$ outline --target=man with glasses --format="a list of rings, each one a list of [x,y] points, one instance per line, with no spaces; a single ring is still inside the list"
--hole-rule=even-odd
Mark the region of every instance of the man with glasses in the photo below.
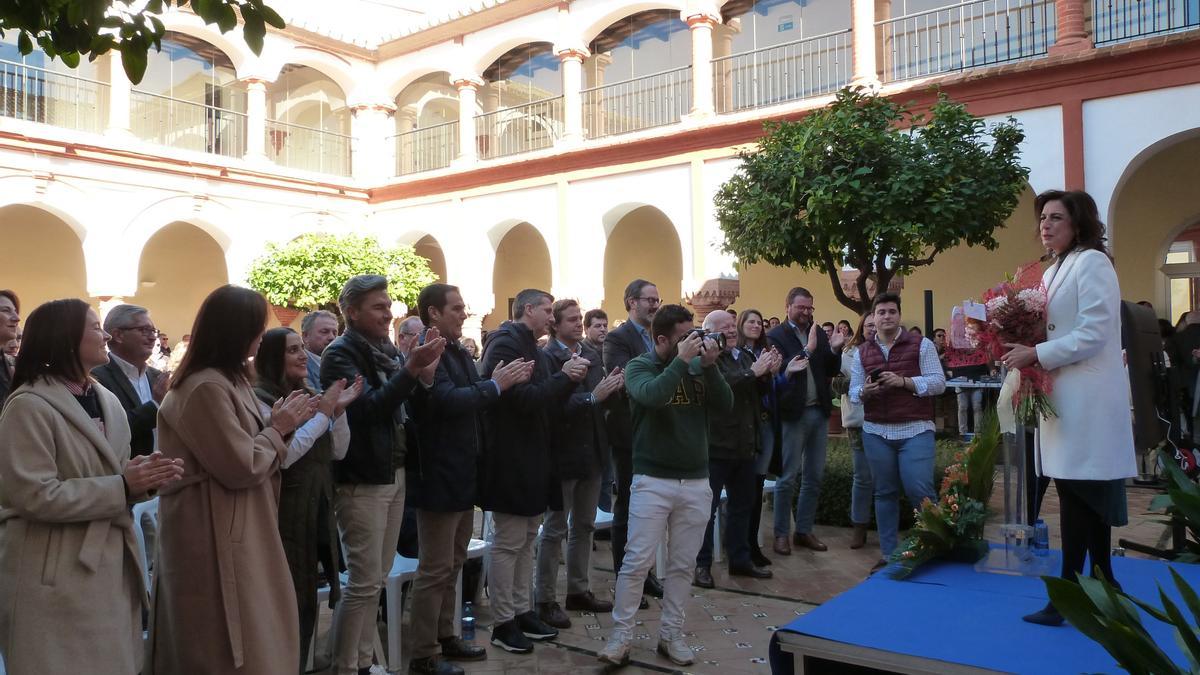
[[[826,551],[827,547],[812,532],[826,457],[828,422],[832,407],[831,377],[840,371],[841,350],[846,338],[837,332],[831,339],[813,319],[814,303],[812,294],[806,288],[796,287],[789,291],[786,302],[787,321],[768,333],[768,340],[780,353],[785,364],[786,382],[777,389],[776,408],[781,434],[782,474],[776,484],[774,526],[775,534],[774,551],[780,555],[791,555],[791,505],[798,476],[802,482],[795,511],[795,544],[816,551]],[[760,463],[760,469],[765,469],[765,463]]]
[[[628,362],[637,356],[654,350],[654,342],[650,332],[653,318],[661,303],[657,287],[646,279],[636,279],[629,283],[624,292],[624,304],[629,320],[607,334],[603,346],[604,367],[608,374],[623,370]],[[609,441],[616,471],[617,493],[613,508],[613,521],[611,529],[612,554],[615,573],[619,573],[624,559],[628,532],[630,490],[633,476],[633,434],[632,419],[627,394],[622,391],[614,395],[620,398],[610,406],[607,420]],[[659,598],[663,597],[663,587],[651,572],[646,579],[643,593]],[[643,608],[649,605],[642,598]]]
[[[398,350],[404,358],[407,358],[408,354],[417,343],[424,326],[419,316],[411,316],[402,321],[399,326],[396,337],[396,345]]]
[[[93,370],[92,375],[107,389],[116,395],[127,415],[131,434],[131,456],[151,454],[155,449],[158,406],[167,392],[168,378],[162,372],[146,365],[158,340],[158,333],[146,308],[123,303],[109,311],[104,322],[104,330],[112,336],[108,344],[110,359],[108,363]]]

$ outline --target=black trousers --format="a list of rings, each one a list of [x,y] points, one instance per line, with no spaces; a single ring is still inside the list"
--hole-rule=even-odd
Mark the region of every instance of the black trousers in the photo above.
[[[1093,570],[1098,569],[1108,581],[1118,588],[1111,568],[1111,526],[1082,498],[1063,482],[1055,481],[1060,503],[1062,549],[1063,553],[1061,577],[1074,581],[1085,572],[1085,558],[1091,558],[1087,572],[1094,574]]]
[[[728,543],[728,558],[730,566],[749,566],[751,562],[748,534],[755,494],[754,483],[757,477],[754,465],[754,458],[738,460],[709,459],[709,479],[713,496],[709,522],[696,561],[697,567],[712,567],[714,545],[720,546],[722,542],[714,542],[714,522],[720,503],[721,489],[727,490],[728,500],[725,538]],[[761,481],[758,488],[761,492]]]
[[[619,573],[624,556],[628,535],[629,507],[631,486],[633,473],[632,458],[632,448],[613,445],[611,451],[616,474],[617,492],[613,507],[613,521],[611,529],[611,546],[614,569],[615,573]]]

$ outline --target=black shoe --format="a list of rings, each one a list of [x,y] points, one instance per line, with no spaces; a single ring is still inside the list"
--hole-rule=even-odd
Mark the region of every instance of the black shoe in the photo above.
[[[558,636],[558,630],[542,621],[535,612],[529,611],[517,616],[516,621],[522,633],[531,640],[540,641],[552,640]]]
[[[561,629],[568,629],[572,626],[570,620],[557,602],[550,602],[546,603],[537,603],[536,617],[546,624],[554,628]]]
[[[568,594],[565,599],[565,610],[572,611],[611,612],[613,608],[612,602],[596,598],[591,591],[580,594]]]
[[[753,547],[750,552],[750,556],[752,564],[758,567],[764,567],[772,565],[772,561],[766,557],[758,547]]]
[[[512,653],[521,654],[527,654],[533,652],[533,644],[522,631],[517,620],[513,619],[493,627],[492,631],[491,644]]]
[[[436,656],[432,656],[424,658],[410,660],[409,672],[421,675],[464,675],[464,670],[460,667]]]
[[[713,589],[715,584],[709,567],[699,566],[694,571],[693,585],[697,587],[708,589]]]
[[[773,577],[773,573],[769,570],[767,570],[752,564],[736,565],[731,564],[729,568],[729,574],[732,576],[741,576],[759,579],[769,579]]]
[[[486,660],[487,654],[485,649],[470,642],[468,642],[457,636],[440,639],[442,658],[447,659],[465,661],[477,661]]]
[[[639,610],[645,610],[649,608],[649,604],[644,594],[640,601],[639,606]]]
[[[611,541],[611,529],[604,529],[602,530],[596,530],[594,533],[594,539],[601,541]]]
[[[1048,603],[1042,610],[1022,617],[1024,621],[1031,623],[1048,626],[1061,626],[1064,622],[1064,617],[1054,608],[1052,604]]]
[[[664,597],[664,591],[663,587],[657,578],[652,573],[648,575],[644,584],[644,594],[652,596],[660,599]]]

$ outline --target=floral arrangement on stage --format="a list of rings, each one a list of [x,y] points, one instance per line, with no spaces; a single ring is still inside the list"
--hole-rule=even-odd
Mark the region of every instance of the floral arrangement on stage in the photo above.
[[[986,554],[988,545],[983,536],[985,523],[989,512],[988,505],[993,488],[996,457],[1002,439],[996,414],[988,411],[984,416],[977,434],[966,448],[956,453],[953,462],[946,470],[939,490],[940,496],[936,503],[927,498],[915,511],[915,524],[905,540],[891,556],[888,572],[893,579],[907,578],[920,566],[933,559],[950,559],[974,563]]]
[[[1047,292],[1041,281],[1040,264],[1032,263],[1019,268],[1014,276],[984,293],[982,300],[986,313],[986,321],[968,317],[966,321],[966,337],[971,346],[986,353],[991,361],[999,360],[1008,349],[1006,345],[1015,344],[1032,347],[1047,340]],[[1055,417],[1056,413],[1049,398],[1053,385],[1053,377],[1038,364],[1010,372],[1001,393],[1000,401],[1011,400],[1013,412],[1017,421],[1026,426],[1035,426],[1039,420]]]

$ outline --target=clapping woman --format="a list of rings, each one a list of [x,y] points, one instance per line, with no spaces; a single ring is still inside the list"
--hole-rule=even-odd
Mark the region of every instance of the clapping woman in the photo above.
[[[142,666],[142,610],[147,599],[130,512],[130,504],[179,479],[183,466],[156,453],[130,459],[130,433],[126,415],[118,399],[88,376],[92,369],[109,362],[105,348],[108,338],[96,313],[81,299],[51,301],[35,309],[27,320],[23,347],[16,360],[12,392],[0,417],[0,651],[9,673],[60,673],[81,671],[134,675]]]
[[[1111,527],[1127,524],[1124,480],[1137,474],[1129,399],[1129,382],[1123,364],[1120,329],[1120,290],[1094,200],[1085,192],[1047,191],[1035,199],[1041,241],[1055,261],[1042,277],[1048,293],[1047,341],[1033,347],[1012,345],[1002,361],[1011,369],[1039,364],[1055,378],[1050,398],[1058,416],[1040,422],[1037,458],[1038,475],[1054,479],[1060,500],[1063,578],[1073,579],[1084,572],[1085,556],[1090,558],[1089,570],[1098,568],[1107,579],[1114,580],[1110,561]],[[1028,622],[1050,625],[1061,625],[1063,618],[1050,603],[1042,610],[1023,618]]]
[[[760,412],[762,419],[762,442],[759,453],[755,459],[756,483],[755,496],[751,507],[749,527],[747,531],[751,560],[756,567],[763,567],[771,565],[771,561],[762,553],[759,543],[759,535],[763,496],[763,485],[772,449],[769,444],[775,436],[770,432],[771,422],[764,407]],[[756,359],[763,358],[778,359],[778,355],[770,346],[766,337],[766,328],[762,313],[755,309],[747,309],[740,313],[737,318],[738,348],[749,350]],[[773,379],[778,373],[780,364],[773,364],[771,375]],[[774,378],[769,384],[771,388],[768,397],[773,397]]]
[[[151,648],[155,673],[244,673],[248,675],[296,675],[300,667],[296,597],[278,527],[280,473],[293,432],[314,416],[319,399],[299,390],[273,403],[269,423],[264,420],[251,385],[250,359],[257,351],[267,321],[267,301],[255,291],[228,285],[213,291],[202,304],[191,332],[191,342],[159,411],[159,446],[166,456],[184,460],[184,478],[160,495],[160,555],[155,587]]]
[[[290,570],[299,611],[300,663],[305,665],[319,610],[317,597],[319,582],[318,563],[325,573],[325,580],[330,586],[330,604],[335,603],[339,597],[336,555],[321,559],[320,551],[335,551],[338,540],[332,507],[333,485],[330,462],[345,457],[351,433],[343,411],[362,391],[361,376],[348,388],[344,380],[335,381],[320,397],[315,415],[294,432],[281,465],[283,470],[279,507],[279,530]],[[254,361],[259,412],[265,424],[270,424],[274,403],[294,391],[307,390],[307,353],[299,334],[287,327],[268,330],[263,337]]]

